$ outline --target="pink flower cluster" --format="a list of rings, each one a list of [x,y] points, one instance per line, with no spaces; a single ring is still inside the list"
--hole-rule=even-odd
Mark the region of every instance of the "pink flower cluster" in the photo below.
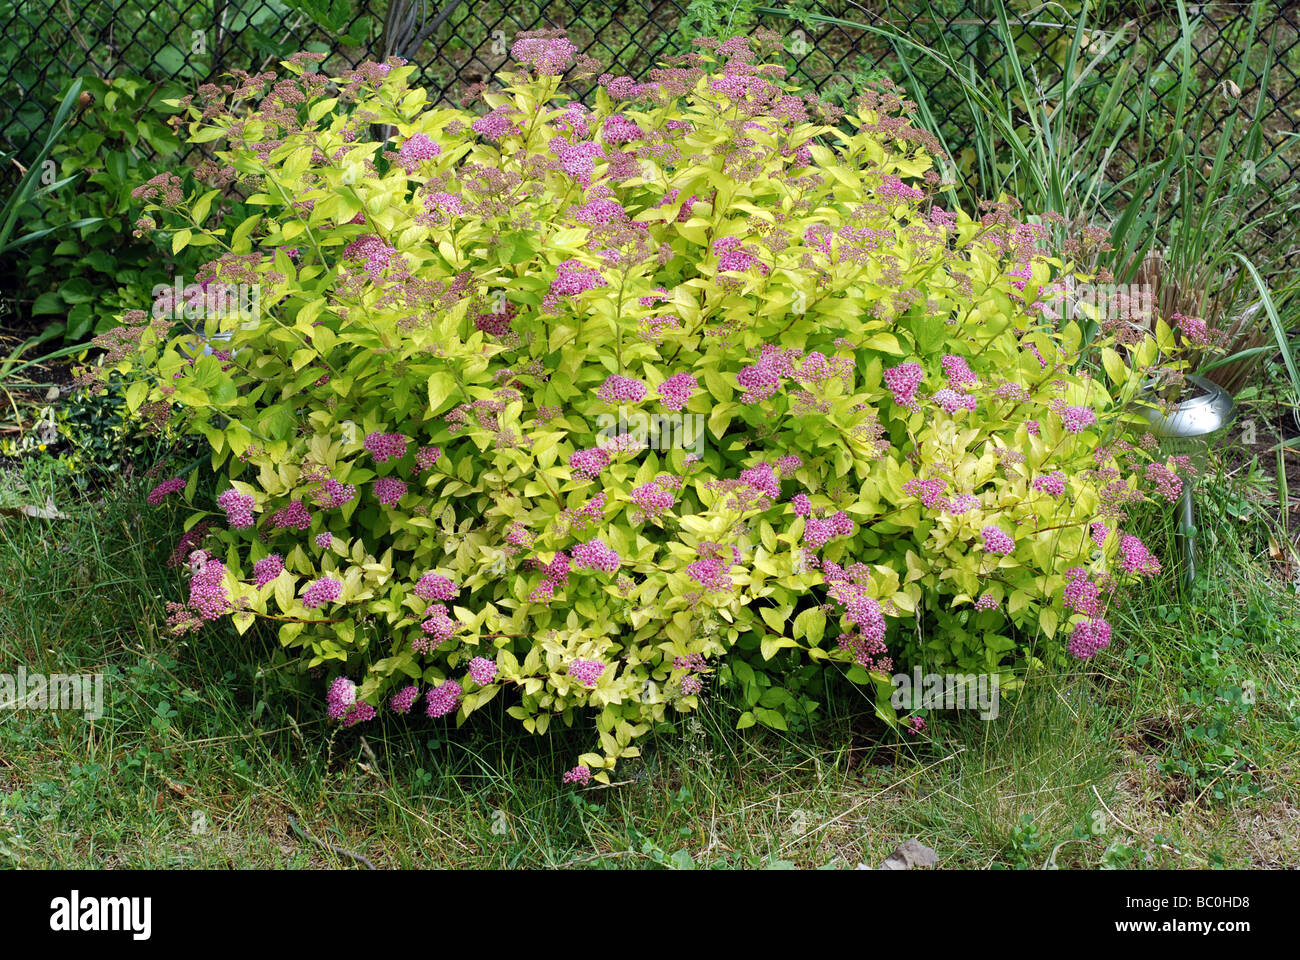
[[[344,724],[349,727],[359,723],[371,720],[376,716],[376,711],[374,707],[365,701],[357,701],[344,718]]]
[[[576,451],[569,456],[568,463],[571,470],[590,479],[595,479],[610,462],[610,454],[600,447]]]
[[[971,371],[965,358],[955,355],[945,355],[941,362],[948,382],[951,387],[959,390],[965,386],[978,384],[978,377]]]
[[[745,272],[755,268],[765,275],[769,272],[769,267],[755,256],[751,248],[743,245],[739,237],[722,237],[713,242],[713,253],[719,257],[718,272]]]
[[[619,453],[638,452],[645,449],[647,445],[646,440],[633,432],[629,431],[618,433],[612,436],[601,436],[598,441],[602,447],[612,455]]]
[[[389,707],[393,712],[404,715],[409,713],[420,694],[419,687],[415,684],[410,684],[400,690],[389,699]]]
[[[579,683],[588,687],[594,687],[605,670],[607,665],[603,662],[598,660],[582,660],[576,659],[569,665],[568,674]]]
[[[571,259],[558,264],[556,277],[551,283],[549,291],[543,301],[543,307],[548,310],[554,310],[559,304],[562,298],[568,298],[579,295],[590,290],[608,286],[607,282],[597,269],[586,267],[577,259]]]
[[[558,585],[567,584],[571,567],[570,558],[564,551],[559,550],[546,569],[547,578]]]
[[[1073,434],[1077,434],[1095,423],[1097,419],[1095,412],[1091,408],[1076,406],[1064,406],[1058,412],[1067,431]]]
[[[950,415],[962,410],[974,411],[979,403],[975,396],[963,393],[947,388],[943,388],[934,393],[933,400]]]
[[[762,462],[754,466],[742,470],[738,478],[740,483],[751,488],[760,494],[775,500],[780,500],[780,481],[776,474],[772,465],[767,462]]]
[[[804,542],[814,550],[822,547],[833,537],[852,536],[856,529],[856,524],[844,511],[838,511],[834,515],[824,518],[809,517],[806,521],[803,536]]]
[[[1089,617],[1096,617],[1100,611],[1100,592],[1098,586],[1090,579],[1086,570],[1078,566],[1067,571],[1067,583],[1063,592],[1063,603],[1066,609],[1083,614]]]
[[[985,551],[991,554],[1000,554],[1004,555],[1012,553],[1015,548],[1015,543],[1013,538],[998,527],[990,525],[983,528],[981,532]]]
[[[1041,475],[1033,480],[1031,485],[1033,489],[1058,497],[1062,496],[1066,493],[1067,485],[1066,475],[1061,471],[1057,470],[1045,475]]]
[[[592,776],[590,769],[584,765],[579,765],[564,773],[562,779],[563,784],[571,784],[586,785],[590,783]]]
[[[415,459],[417,467],[421,470],[431,470],[440,458],[442,454],[441,448],[434,446],[424,446],[419,448]]]
[[[855,632],[840,633],[837,646],[841,649],[852,652],[855,663],[865,669],[876,669],[886,673],[892,671],[892,659],[884,655],[889,651],[883,639],[865,637]]]
[[[426,696],[426,715],[431,718],[436,718],[448,715],[456,710],[463,693],[461,686],[454,680],[449,679],[435,687]]]
[[[1126,573],[1136,573],[1148,576],[1153,576],[1161,573],[1161,565],[1159,561],[1139,538],[1133,535],[1123,535],[1120,539],[1119,545],[1120,557],[1120,566]]]
[[[218,496],[216,502],[226,513],[228,523],[232,528],[242,529],[254,526],[253,509],[256,502],[254,496],[242,493],[231,487]]]
[[[920,365],[915,363],[905,363],[884,371],[883,378],[886,385],[893,393],[894,403],[912,410],[917,409],[915,395],[918,387],[924,378],[924,372]]]
[[[414,171],[423,162],[434,159],[441,154],[441,147],[426,134],[422,133],[416,133],[406,139],[398,152],[398,164],[409,173]]]
[[[314,581],[305,588],[301,598],[304,606],[310,609],[316,609],[327,603],[336,601],[341,597],[343,585],[341,581],[327,576]]]
[[[971,494],[964,493],[956,496],[947,501],[943,509],[956,516],[960,516],[980,506],[981,502],[978,497]]]
[[[984,592],[974,603],[975,610],[983,612],[998,608],[998,604],[992,593]]]
[[[876,191],[883,201],[895,203],[905,203],[915,200],[919,200],[925,197],[924,191],[905,185],[897,176],[887,175]]]
[[[432,638],[433,643],[423,638],[418,638],[411,643],[417,653],[427,653],[450,638],[456,631],[456,622],[448,615],[447,608],[444,604],[434,604],[425,611],[427,617],[421,624],[421,630],[428,637]]]
[[[482,116],[475,119],[471,124],[471,129],[488,140],[496,142],[509,135],[519,135],[522,131],[512,118],[513,111],[503,107],[499,107]]]
[[[454,599],[459,591],[458,585],[447,577],[431,572],[425,572],[417,582],[414,588],[414,593],[419,597],[427,601],[448,601]]]
[[[685,571],[689,577],[701,586],[707,592],[725,592],[731,590],[734,585],[730,577],[730,568],[740,561],[734,547],[731,561],[725,560],[714,544],[702,543],[698,550],[699,558],[687,566]]]
[[[658,517],[672,509],[676,502],[677,482],[672,477],[660,476],[654,480],[633,489],[630,496],[631,501],[645,517]]]
[[[329,508],[337,508],[342,506],[354,499],[356,495],[356,487],[351,484],[344,484],[332,478],[324,480],[323,489],[324,496],[317,499],[319,505]]]
[[[905,482],[903,486],[903,492],[908,495],[917,497],[925,507],[943,509],[946,504],[945,495],[947,483],[943,478],[933,478],[926,480],[915,478]]]
[[[589,184],[594,171],[594,163],[597,158],[604,159],[605,155],[601,145],[593,141],[586,141],[571,143],[561,136],[551,141],[551,150],[555,152],[561,168],[565,173],[585,186]]]
[[[1156,486],[1158,492],[1166,502],[1174,502],[1178,500],[1182,490],[1182,480],[1164,464],[1152,462],[1147,465],[1145,471],[1145,479]]]
[[[661,383],[659,387],[659,395],[663,404],[667,409],[678,411],[683,410],[698,387],[697,377],[685,372],[673,375]]]
[[[834,233],[829,226],[822,224],[815,224],[804,231],[804,243],[826,254],[830,254],[832,249],[831,244]]]
[[[374,482],[374,491],[379,503],[385,506],[390,506],[399,502],[402,497],[406,495],[408,489],[405,481],[392,477],[379,477]]]
[[[994,392],[996,396],[1000,399],[1016,403],[1020,403],[1026,401],[1029,397],[1028,391],[1018,383],[1008,381],[999,385]]]
[[[611,374],[597,392],[597,396],[605,402],[611,404],[640,402],[646,396],[646,386],[641,380]]]
[[[379,282],[382,278],[383,271],[389,266],[396,252],[395,248],[386,245],[377,235],[364,235],[346,246],[343,254],[346,259],[364,261],[364,270],[374,282]]]
[[[164,481],[153,488],[147,496],[146,500],[149,505],[156,506],[160,504],[166,496],[184,489],[186,481],[178,477]]]
[[[468,672],[471,679],[480,686],[484,686],[493,682],[497,674],[497,666],[494,661],[485,657],[475,657],[469,662]]]
[[[878,602],[867,594],[867,584],[841,580],[830,584],[827,596],[844,607],[846,619],[857,626],[864,639],[883,642],[886,630],[886,622]]]
[[[605,122],[602,131],[603,139],[610,144],[624,144],[645,138],[646,134],[636,123],[621,115],[611,115]]]
[[[409,440],[402,434],[373,432],[366,435],[363,443],[364,449],[370,453],[376,463],[384,463],[391,459],[399,459],[405,456]]]
[[[274,529],[295,529],[301,531],[308,529],[312,523],[310,513],[301,501],[292,501],[286,506],[272,515],[270,523]]]
[[[256,562],[253,567],[254,583],[259,588],[276,579],[284,569],[283,558],[277,554],[270,554]]]
[[[1067,651],[1076,658],[1081,660],[1089,658],[1109,645],[1111,638],[1111,626],[1107,621],[1100,619],[1090,619],[1077,623],[1067,645]]]
[[[793,375],[798,382],[809,388],[822,387],[828,380],[838,377],[843,381],[846,391],[851,390],[854,367],[854,363],[851,359],[843,357],[828,357],[817,350],[807,354]]]
[[[464,211],[464,204],[461,198],[455,194],[444,192],[436,192],[425,197],[424,202],[426,213],[434,224],[444,224],[448,222],[450,217],[463,215]]]
[[[532,67],[538,76],[555,76],[563,74],[577,52],[576,46],[565,37],[522,36],[515,40],[511,48],[511,56],[518,62]]]
[[[744,393],[741,399],[743,403],[754,403],[768,398],[775,394],[782,384],[782,379],[793,374],[793,359],[798,356],[799,351],[794,349],[783,350],[768,343],[762,347],[758,361],[751,365],[740,370],[737,375],[737,381]]]
[[[570,208],[569,215],[582,224],[593,227],[610,225],[616,223],[626,223],[629,219],[627,212],[621,204],[614,200],[595,199],[582,206]]]
[[[673,661],[673,669],[688,670],[696,672],[705,670],[706,666],[706,661],[701,653],[695,652],[683,657],[675,657]]]
[[[808,517],[811,513],[811,501],[807,494],[801,493],[793,496],[791,502],[794,512],[798,516]]]
[[[618,553],[597,538],[586,543],[578,545],[572,548],[572,558],[577,567],[601,571],[612,574],[617,572],[620,565],[620,559]]]
[[[1032,265],[1028,262],[1024,262],[1016,265],[1006,271],[1008,277],[1020,278],[1011,280],[1011,285],[1018,290],[1023,291],[1027,285],[1028,280],[1033,279]]]
[[[327,691],[326,702],[327,715],[333,719],[343,719],[357,703],[357,693],[355,683],[346,677],[340,675],[332,682]]]
[[[1169,319],[1177,324],[1185,339],[1193,345],[1201,347],[1208,346],[1211,341],[1210,332],[1205,320],[1197,317],[1189,317],[1175,312]]]
[[[226,568],[222,563],[202,552],[190,582],[189,604],[205,622],[215,620],[231,610],[230,598],[225,585]]]

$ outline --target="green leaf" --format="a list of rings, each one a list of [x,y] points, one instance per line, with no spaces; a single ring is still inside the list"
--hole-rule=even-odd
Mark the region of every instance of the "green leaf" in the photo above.
[[[452,399],[456,390],[455,378],[449,372],[440,371],[428,377],[427,386],[429,409],[430,413],[440,412],[448,400]]]
[[[35,299],[31,311],[33,315],[58,314],[64,312],[64,303],[58,291],[48,291],[41,294]]]
[[[802,611],[794,620],[794,637],[807,637],[809,645],[814,646],[819,645],[823,637],[827,621],[825,614],[819,609],[813,608]]]
[[[780,608],[764,606],[759,610],[763,619],[772,630],[779,634],[782,632],[786,622],[786,615]]]
[[[133,413],[137,410],[143,402],[149,391],[149,385],[142,381],[137,381],[130,384],[126,391],[126,400],[128,410]]]

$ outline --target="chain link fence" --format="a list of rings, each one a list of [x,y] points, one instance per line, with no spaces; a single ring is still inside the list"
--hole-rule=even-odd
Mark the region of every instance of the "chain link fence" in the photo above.
[[[233,68],[264,69],[299,49],[328,54],[324,70],[344,69],[363,60],[401,54],[419,66],[426,86],[449,101],[471,84],[490,81],[509,66],[509,44],[519,31],[563,27],[577,46],[615,72],[639,77],[663,58],[687,51],[696,33],[726,33],[734,4],[681,0],[283,0],[0,0],[0,151],[30,156],[71,76],[139,76],[180,94]],[[944,48],[959,55],[975,76],[990,76],[1010,53],[997,27],[1001,8],[1021,63],[1046,81],[1060,73],[1074,30],[1066,5],[969,0],[826,2],[791,0],[785,17],[765,7],[745,6],[744,30],[763,25],[783,36],[791,77],[830,96],[846,93],[864,80],[881,76],[923,86],[931,103],[959,103],[942,69],[903,77],[889,39],[860,25],[897,30],[913,42]],[[1252,58],[1245,97],[1266,96],[1265,129],[1278,136],[1295,129],[1293,119],[1300,111],[1300,3],[1202,3],[1186,8],[1196,20],[1194,66],[1204,91],[1225,83],[1240,65],[1252,9],[1258,5],[1260,34],[1276,53],[1266,90],[1260,90],[1264,64]],[[1140,2],[1106,3],[1094,19],[1093,43],[1123,29],[1123,42],[1110,51],[1096,73],[1102,82],[1127,59],[1147,75],[1158,106],[1182,70],[1176,7]],[[948,113],[946,139],[959,154],[964,133]],[[1288,169],[1293,177],[1300,160],[1292,155]],[[1136,123],[1151,123],[1130,105]]]

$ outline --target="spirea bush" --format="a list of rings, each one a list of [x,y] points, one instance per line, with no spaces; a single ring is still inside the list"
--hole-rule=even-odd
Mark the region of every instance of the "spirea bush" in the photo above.
[[[153,498],[188,497],[196,506],[179,549],[192,570],[190,600],[172,610],[176,631],[229,616],[240,631],[267,617],[304,668],[325,667],[329,715],[351,725],[387,709],[463,719],[500,694],[530,732],[594,715],[599,749],[581,756],[566,780],[602,779],[653,725],[696,707],[717,673],[735,682],[747,707],[737,724],[782,727],[808,703],[783,679],[797,663],[846,671],[859,683],[884,682],[896,664],[997,672],[1087,658],[1112,640],[1104,609],[1123,585],[1159,570],[1159,562],[1124,527],[1126,511],[1148,494],[1176,497],[1178,464],[1154,460],[1125,437],[1123,413],[1157,347],[1150,339],[1125,355],[1052,318],[1050,291],[1073,267],[1041,247],[1045,233],[999,202],[976,219],[938,203],[934,140],[909,122],[908,105],[890,87],[868,91],[848,114],[790,88],[762,57],[768,37],[711,42],[641,81],[601,74],[588,105],[559,92],[598,69],[560,36],[527,35],[513,46],[519,73],[475,109],[434,106],[397,59],[327,80],[305,54],[284,63],[284,74],[238,75],[183,102],[190,140],[213,148],[212,186],[159,178],[142,188],[143,228],[167,231],[173,249],[211,248],[195,293],[255,284],[261,309],[252,319],[210,310],[188,325],[137,310],[113,337],[115,367],[136,376],[129,398],[208,440],[216,500],[199,500],[197,472]],[[220,188],[234,183],[262,213],[220,226]]]

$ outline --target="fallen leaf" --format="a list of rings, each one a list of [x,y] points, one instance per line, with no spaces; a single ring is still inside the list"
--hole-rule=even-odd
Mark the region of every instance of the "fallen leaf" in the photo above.
[[[0,516],[20,517],[25,516],[41,519],[67,519],[67,515],[56,508],[52,498],[48,498],[44,506],[28,505],[22,505],[15,507],[0,507]]]

